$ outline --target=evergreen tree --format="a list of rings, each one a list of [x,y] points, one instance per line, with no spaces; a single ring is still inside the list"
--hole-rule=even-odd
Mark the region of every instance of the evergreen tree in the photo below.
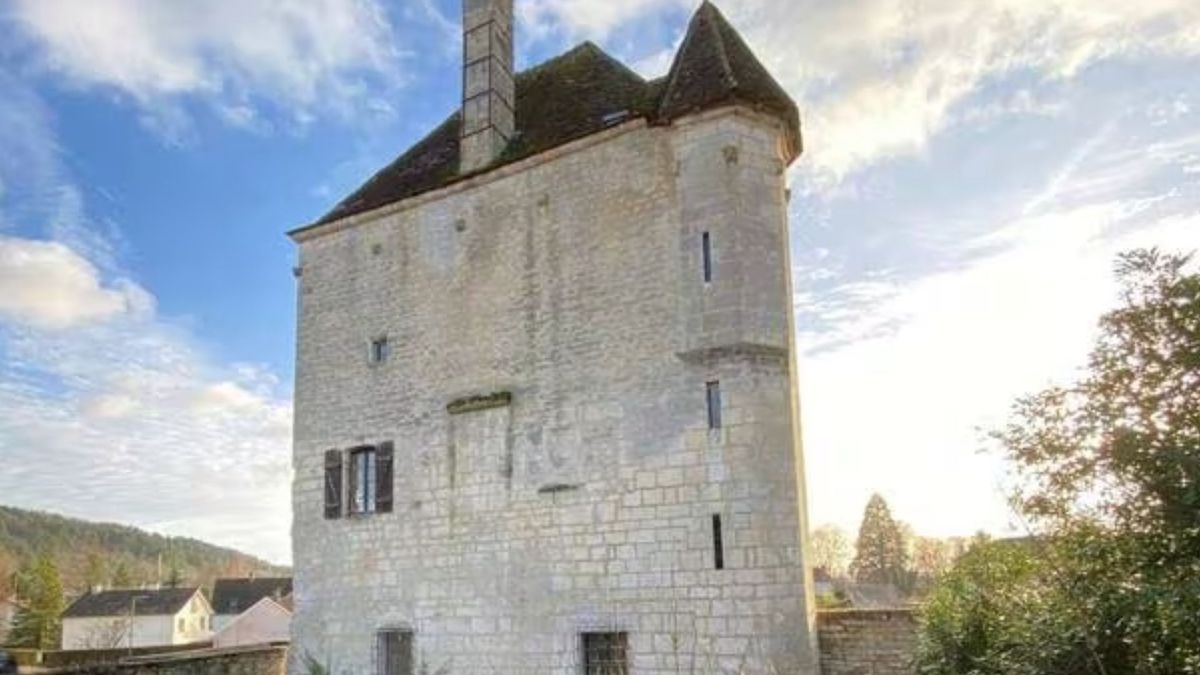
[[[902,586],[906,576],[907,564],[905,546],[901,529],[891,515],[885,500],[879,494],[873,494],[865,510],[856,545],[856,554],[851,566],[851,574],[860,583],[887,583]]]
[[[165,580],[163,582],[166,588],[180,588],[184,583],[183,575],[177,558],[172,554],[168,560],[168,567]]]
[[[60,617],[64,607],[63,591],[58,571],[51,559],[43,556],[39,558],[26,576],[27,581],[24,588],[24,606],[18,610],[10,636],[10,641],[13,645],[38,649],[53,649],[59,647],[60,631]]]

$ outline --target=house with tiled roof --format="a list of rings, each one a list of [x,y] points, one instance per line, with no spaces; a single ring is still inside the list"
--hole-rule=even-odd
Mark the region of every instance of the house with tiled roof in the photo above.
[[[155,647],[182,645],[207,642],[212,636],[212,607],[198,587],[181,588],[92,590],[79,597],[66,608],[62,615],[62,650],[74,650]]]
[[[315,220],[295,229],[298,318],[295,400],[292,651],[351,672],[402,675],[447,668],[456,673],[575,673],[716,672],[812,674],[817,672],[811,585],[803,557],[806,522],[790,281],[786,172],[803,150],[798,108],[722,13],[707,1],[694,14],[667,74],[647,80],[590,42],[522,72],[514,71],[514,0],[463,0],[462,104],[424,137]]]
[[[213,587],[212,604],[214,613],[213,622],[213,631],[220,631],[235,619],[265,598],[270,599],[276,604],[285,607],[291,603],[292,589],[292,579],[288,577],[253,577],[223,578],[215,580]]]

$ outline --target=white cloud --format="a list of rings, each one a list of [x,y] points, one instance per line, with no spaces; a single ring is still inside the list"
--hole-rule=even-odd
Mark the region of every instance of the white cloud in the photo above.
[[[373,88],[398,82],[401,52],[381,5],[375,0],[306,0],[302,3],[261,0],[195,3],[152,0],[17,0],[11,11],[17,25],[32,38],[45,65],[81,86],[106,86],[128,95],[145,108],[151,123],[166,128],[170,135],[182,134],[179,102],[187,96],[213,102],[219,114],[232,124],[248,124],[252,118],[253,102],[267,100],[301,121],[314,111],[334,111],[346,115],[374,95]]]
[[[897,514],[933,535],[968,534],[980,527],[1002,531],[1011,521],[1003,499],[1003,466],[997,458],[975,454],[984,445],[980,431],[1002,423],[1014,398],[1072,378],[1091,346],[1097,317],[1117,301],[1111,265],[1117,252],[1140,246],[1160,246],[1172,251],[1200,248],[1200,214],[1168,217],[1120,237],[1104,234],[1139,209],[1135,204],[1109,203],[1019,220],[974,245],[990,248],[1001,240],[1007,246],[969,267],[897,285],[888,299],[870,308],[859,308],[861,317],[849,332],[867,336],[803,359],[802,380],[810,494],[815,519],[854,528],[871,491],[883,491]],[[826,338],[810,335],[800,338],[806,347]],[[872,335],[872,327],[888,326],[884,335]]]
[[[980,527],[1002,532],[1011,522],[1004,498],[1004,464],[996,457],[976,453],[985,444],[981,431],[1002,424],[1015,397],[1075,378],[1092,346],[1098,317],[1117,303],[1118,291],[1111,269],[1117,253],[1142,246],[1185,252],[1200,249],[1200,194],[1178,180],[1189,158],[1200,149],[1200,140],[1183,119],[1173,135],[1149,140],[1134,131],[1146,127],[1146,119],[1118,114],[1121,123],[1105,125],[1070,148],[1040,190],[1000,198],[1013,204],[1012,217],[995,213],[991,194],[964,195],[956,206],[978,223],[974,234],[943,245],[941,271],[909,276],[862,273],[831,289],[797,295],[801,346],[806,350],[801,371],[810,493],[814,519],[854,528],[871,490],[883,491],[897,514],[931,535],[967,534]],[[897,236],[910,239],[932,238],[957,224],[935,220],[915,224]]]
[[[61,162],[59,147],[48,121],[50,113],[36,94],[0,69],[0,121],[14,124],[0,124],[0,180],[6,187],[0,206],[0,223],[11,227],[0,235],[0,455],[6,464],[0,474],[0,498],[7,505],[48,510],[91,519],[122,522],[170,534],[196,537],[286,562],[289,558],[291,397],[275,378],[260,368],[222,362],[197,343],[189,329],[157,314],[154,296],[131,279],[120,263],[122,244],[88,218],[86,203]],[[15,232],[38,232],[40,236],[19,235]]]
[[[191,536],[282,561],[290,559],[289,517],[291,408],[288,393],[261,370],[220,363],[171,322],[158,317],[117,317],[110,321],[52,333],[10,328],[0,334],[5,360],[0,366],[0,446],[7,466],[20,470],[0,472],[0,491],[6,504],[44,509],[85,518],[117,521],[174,535]]]
[[[524,0],[516,3],[516,9],[523,27],[532,30],[539,35],[557,26],[564,27],[571,37],[602,38],[614,29],[633,19],[666,7],[691,5],[691,0],[607,0],[603,2],[592,0]]]
[[[127,279],[119,279],[107,285],[102,282],[97,268],[74,251],[57,242],[32,240],[0,236],[0,317],[45,329],[60,330],[86,323],[109,320],[117,316],[143,314],[152,308],[153,300],[142,288]]]
[[[1013,75],[1026,74],[1037,84],[1068,79],[1098,60],[1163,55],[1190,57],[1200,54],[1200,4],[1189,0],[970,0],[838,0],[796,0],[742,0],[720,4],[767,66],[801,104],[807,139],[806,155],[800,166],[820,188],[884,159],[923,152],[932,137],[956,122],[984,123],[1000,115],[1055,114],[1054,103],[1040,102],[1031,92],[999,107],[995,101],[982,102],[983,111],[956,111],[988,86]],[[637,19],[644,20],[667,7],[695,7],[693,0],[629,0],[598,4],[583,0],[539,0],[526,4],[526,15],[535,26],[554,20],[570,33],[602,37]],[[644,64],[662,64],[664,56],[658,50],[643,55]]]

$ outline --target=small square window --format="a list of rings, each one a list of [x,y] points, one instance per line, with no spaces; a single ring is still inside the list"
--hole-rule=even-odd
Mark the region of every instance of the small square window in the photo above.
[[[370,345],[369,359],[372,364],[378,364],[386,362],[390,355],[390,344],[386,335],[373,339]]]
[[[628,637],[626,632],[589,632],[582,634],[582,640],[584,675],[627,675],[629,671],[627,659],[627,650]]]

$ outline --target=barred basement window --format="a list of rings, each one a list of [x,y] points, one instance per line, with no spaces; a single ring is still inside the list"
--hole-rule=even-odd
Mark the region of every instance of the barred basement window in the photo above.
[[[627,651],[628,635],[624,632],[596,632],[582,634],[582,640],[584,671],[584,675],[626,675],[629,671],[627,659]]]
[[[377,648],[378,652],[377,671],[378,675],[413,675],[413,635],[410,631],[389,630],[378,632],[377,637]]]
[[[706,382],[706,400],[708,425],[709,429],[717,429],[721,427],[721,401],[720,384],[716,381]]]

